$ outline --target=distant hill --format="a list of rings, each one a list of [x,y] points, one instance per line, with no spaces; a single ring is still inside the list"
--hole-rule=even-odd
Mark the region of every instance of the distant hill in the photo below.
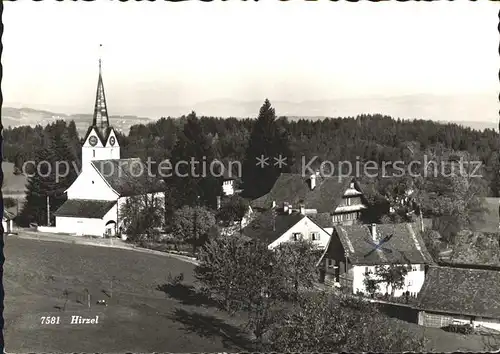
[[[40,110],[29,108],[22,108],[2,107],[2,125],[5,127],[15,127],[25,125],[35,126],[38,124],[44,126],[57,120],[61,119],[67,121],[74,120],[78,131],[81,137],[85,133],[92,121],[92,114],[69,114],[51,112],[44,110]],[[118,116],[110,116],[110,121],[117,130],[127,135],[131,126],[137,124],[151,122],[150,118],[133,116],[134,115]]]
[[[353,117],[363,113],[372,114],[378,113],[401,119],[420,119],[454,123],[481,130],[488,128],[497,130],[498,124],[498,98],[494,94],[458,95],[432,95],[378,96],[354,98],[343,98],[327,100],[312,100],[297,102],[271,99],[271,103],[275,109],[278,116],[288,116],[291,120],[303,118],[314,120],[329,117]],[[131,125],[152,121],[142,116],[156,117],[167,116],[177,117],[187,114],[193,110],[200,116],[231,117],[243,118],[256,117],[263,101],[244,101],[228,99],[219,99],[199,102],[189,106],[165,106],[134,108],[133,112],[140,115],[111,116],[112,124],[127,135]],[[16,108],[2,107],[2,123],[5,127],[24,125],[46,124],[57,119],[74,119],[79,132],[85,132],[92,119],[91,114],[75,114],[71,115],[27,108]]]

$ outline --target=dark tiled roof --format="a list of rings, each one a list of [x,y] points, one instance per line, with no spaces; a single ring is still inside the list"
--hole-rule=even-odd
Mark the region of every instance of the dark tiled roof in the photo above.
[[[15,217],[15,215],[4,208],[3,219],[8,220],[13,220]]]
[[[376,245],[385,237],[393,235],[390,240],[382,244],[379,249],[374,251],[375,248],[370,225],[342,225],[334,227],[334,233],[338,236],[346,254],[352,264],[363,264],[370,265],[396,263],[428,264],[433,263],[432,257],[427,250],[418,228],[415,224],[407,223],[400,224],[376,224]],[[336,251],[332,250],[327,253],[333,253]],[[386,251],[387,249],[393,252]]]
[[[310,188],[310,179],[299,174],[282,173],[270,191],[270,192],[263,196],[252,201],[251,206],[262,209],[267,209],[271,207],[274,200],[278,206],[285,202],[291,203],[294,208],[303,203],[307,209],[316,209],[318,213],[329,212],[334,212],[340,201],[345,191],[353,179],[352,177],[341,177],[337,176],[331,177],[324,177],[320,176],[316,177],[316,186],[312,191]],[[357,189],[360,186],[356,184]]]
[[[493,318],[500,318],[500,271],[431,266],[428,270],[423,286],[418,296],[419,300],[419,308],[423,310],[465,315],[478,316]]]
[[[319,226],[322,228],[330,228],[334,227],[332,217],[329,213],[318,213],[316,214],[307,214],[307,217],[317,224]]]
[[[85,200],[68,199],[53,215],[64,217],[74,217],[91,218],[95,218],[100,219],[105,216],[108,211],[116,204],[116,201]]]
[[[138,158],[124,159],[100,160],[92,161],[92,164],[103,177],[110,186],[121,196],[132,196],[165,191],[165,182],[160,178],[153,176],[152,171],[148,173],[148,167]]]
[[[270,244],[276,240],[297,223],[305,217],[301,213],[283,214],[278,213],[274,216],[275,210],[268,210],[259,215],[248,225],[241,231],[243,235],[252,239],[256,239],[268,244]],[[275,218],[274,227],[273,226],[273,217]]]

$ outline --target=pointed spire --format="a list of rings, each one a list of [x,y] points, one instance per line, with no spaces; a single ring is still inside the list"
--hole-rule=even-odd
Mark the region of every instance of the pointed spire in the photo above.
[[[97,88],[95,105],[92,125],[96,127],[103,133],[109,126],[109,119],[108,115],[103,83],[102,76],[101,62],[101,58],[99,55],[99,74]],[[102,48],[102,44],[100,44],[100,48]]]

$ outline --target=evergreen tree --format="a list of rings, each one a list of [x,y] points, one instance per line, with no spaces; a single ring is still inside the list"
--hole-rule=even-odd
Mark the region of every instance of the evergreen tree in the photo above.
[[[48,176],[49,169],[48,165],[44,162],[49,160],[49,150],[44,148],[40,148],[36,151],[34,161],[37,167],[34,170],[28,180],[26,188],[26,200],[16,222],[23,226],[27,226],[31,223],[36,223],[42,225],[47,225],[47,207],[46,198],[50,191],[49,189]]]
[[[253,127],[243,165],[243,182],[244,192],[246,196],[253,198],[261,196],[269,191],[279,176],[283,172],[289,172],[292,164],[292,155],[289,146],[289,140],[287,132],[277,124],[275,110],[267,98],[260,110],[258,118]],[[264,165],[258,164],[261,158],[267,158]],[[276,159],[281,159],[285,164],[279,166]]]
[[[216,197],[221,194],[221,180],[211,174],[210,164],[214,161],[215,156],[211,142],[205,134],[194,110],[188,115],[182,132],[172,152],[172,156],[171,160],[173,168],[171,180],[173,183],[175,190],[177,206],[188,205],[194,205],[200,203],[207,206],[214,207],[216,202]]]
[[[52,213],[58,209],[67,199],[65,192],[72,184],[76,180],[78,173],[78,163],[72,147],[69,142],[68,135],[66,132],[53,134],[51,137],[48,160],[50,161],[51,167],[51,172],[47,180],[49,190],[51,213],[51,218],[52,222],[55,222],[55,218]]]

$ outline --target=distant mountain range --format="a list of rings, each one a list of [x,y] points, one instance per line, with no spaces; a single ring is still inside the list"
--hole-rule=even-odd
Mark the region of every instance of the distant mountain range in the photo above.
[[[29,108],[22,108],[2,107],[1,113],[2,125],[5,127],[15,127],[25,125],[35,126],[39,124],[43,126],[61,119],[67,121],[74,120],[78,131],[81,136],[86,133],[87,130],[92,121],[92,114],[71,114],[57,113]],[[111,116],[110,120],[115,128],[123,133],[128,134],[130,127],[135,124],[146,123],[151,122],[150,118],[127,115],[125,116]]]
[[[385,97],[381,96],[324,100],[313,100],[298,102],[270,100],[278,116],[286,116],[292,119],[322,119],[326,117],[347,117],[365,113],[378,113],[404,119],[425,119],[443,122],[455,123],[481,130],[488,128],[493,129],[498,129],[498,99],[494,93],[490,95],[485,94],[467,95],[414,95]],[[138,113],[142,116],[130,115],[114,116],[110,117],[114,126],[126,134],[132,125],[149,122],[162,116],[178,117],[187,114],[193,110],[200,116],[233,117],[241,118],[256,117],[263,101],[242,101],[227,99],[220,99],[196,103],[191,106],[134,107],[124,108],[123,111]],[[26,125],[46,124],[57,119],[74,120],[79,131],[84,133],[92,120],[92,114],[72,114],[58,113],[30,108],[20,108],[2,107],[2,123],[4,127]]]

